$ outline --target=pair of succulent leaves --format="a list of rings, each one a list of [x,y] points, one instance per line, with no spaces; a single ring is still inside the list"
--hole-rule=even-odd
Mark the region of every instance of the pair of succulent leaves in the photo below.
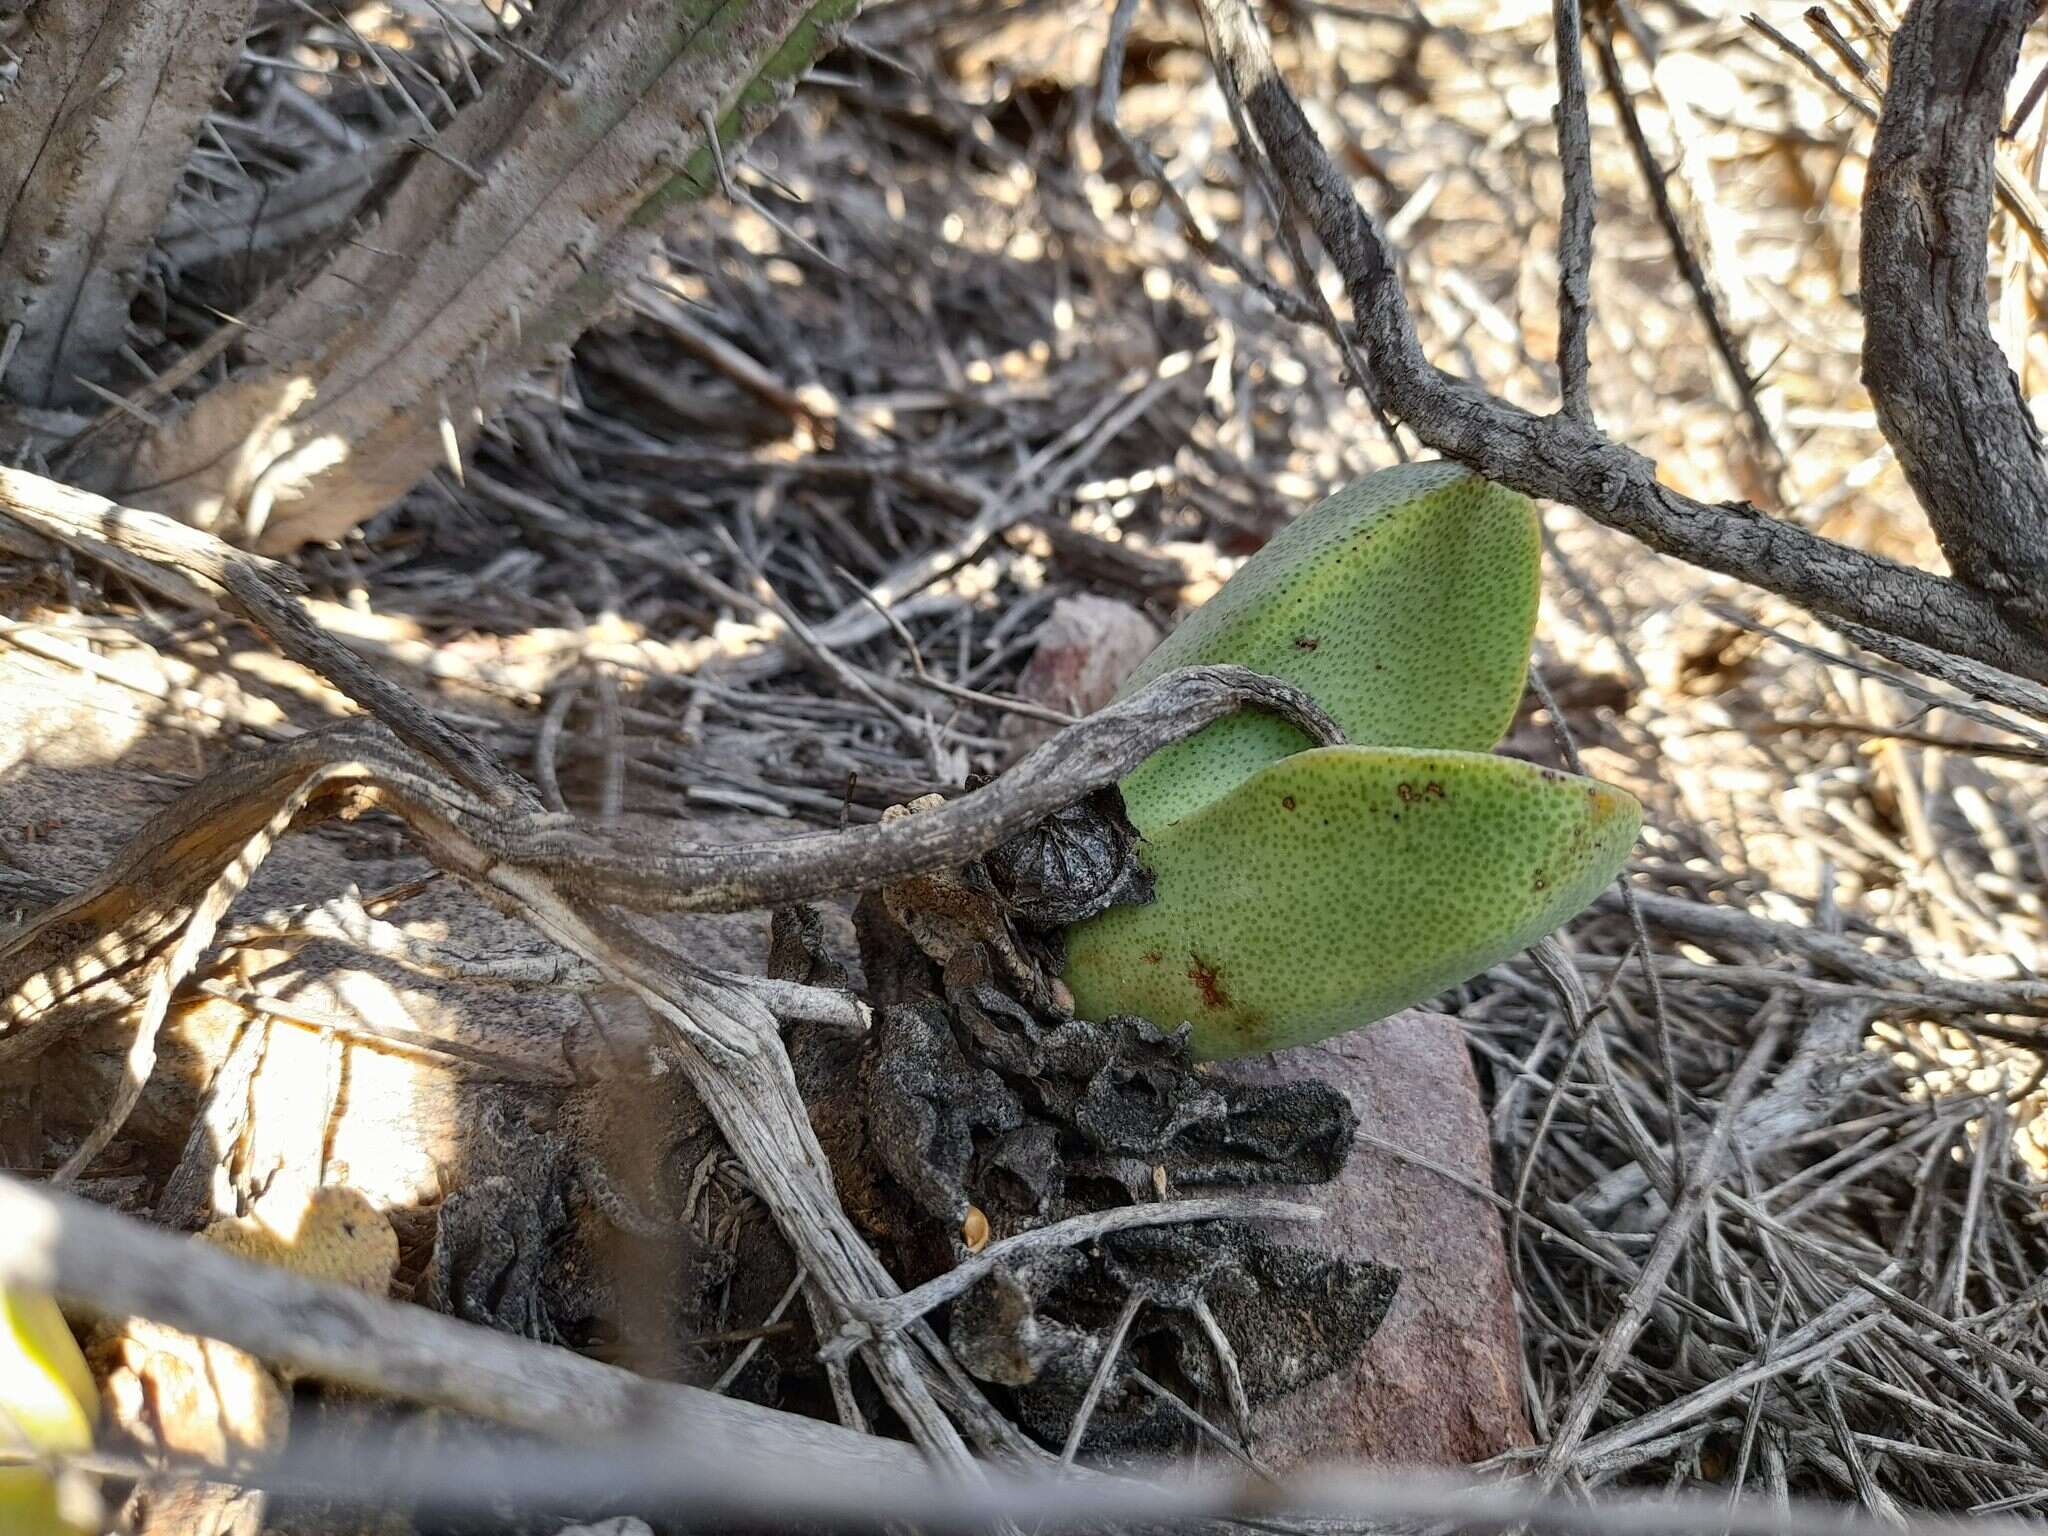
[[[1157,883],[1153,902],[1116,908],[1067,930],[1066,979],[1082,1018],[1134,1013],[1166,1026],[1189,1020],[1197,1057],[1224,1058],[1307,1044],[1366,1024],[1432,996],[1515,954],[1578,913],[1618,873],[1638,832],[1641,808],[1627,792],[1494,754],[1525,686],[1540,587],[1540,535],[1531,501],[1449,462],[1383,469],[1327,499],[1286,527],[1154,651],[1126,683],[1126,693],[1179,666],[1229,662],[1285,679],[1312,695],[1344,729],[1347,745],[1318,748],[1276,716],[1246,712],[1223,719],[1146,761],[1120,787]]]

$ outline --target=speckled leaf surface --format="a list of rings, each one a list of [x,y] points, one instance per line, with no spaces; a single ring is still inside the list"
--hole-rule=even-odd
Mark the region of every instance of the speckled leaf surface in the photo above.
[[[1154,834],[1143,851],[1158,880],[1153,903],[1117,908],[1068,930],[1066,979],[1083,1019],[1135,1013],[1167,1028],[1188,1019],[1197,1056],[1213,1059],[1286,1048],[1359,1027],[1437,993],[1516,953],[1582,909],[1620,870],[1639,828],[1640,808],[1631,795],[1600,783],[1489,754],[1351,746],[1303,751],[1266,766],[1228,794]]]
[[[1315,696],[1356,744],[1486,751],[1506,730],[1523,690],[1539,596],[1541,542],[1530,500],[1451,463],[1438,461],[1384,469],[1327,498],[1281,531],[1143,662],[1124,686],[1127,694],[1176,666],[1230,661],[1294,683]],[[1261,767],[1310,745],[1298,731],[1271,716],[1244,713],[1216,722],[1194,737],[1152,757],[1121,785],[1131,820],[1148,836],[1223,794]]]

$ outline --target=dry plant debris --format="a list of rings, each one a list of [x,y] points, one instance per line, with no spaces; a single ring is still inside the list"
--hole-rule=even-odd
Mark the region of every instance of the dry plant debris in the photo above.
[[[906,3],[875,8],[732,175],[743,202],[685,222],[618,322],[586,338],[568,367],[519,391],[471,457],[349,540],[300,559],[315,621],[379,677],[424,694],[491,759],[519,766],[549,809],[647,830],[732,808],[838,834],[928,792],[952,800],[1009,760],[1012,685],[1054,605],[1084,589],[1169,619],[1316,493],[1395,456],[1355,367],[1316,320],[1343,293],[1290,234],[1213,77],[1195,17],[1146,7]],[[1495,1469],[1575,1492],[1615,1485],[1712,1498],[1665,1506],[1676,1529],[1705,1529],[1730,1490],[1858,1503],[1871,1511],[2037,1515],[2048,1494],[2048,1323],[2044,1323],[2043,826],[2041,693],[1955,669],[1930,679],[1748,589],[1667,560],[1562,507],[1549,512],[1539,679],[1509,749],[1626,783],[1651,810],[1630,887],[1543,955],[1502,966],[1445,1001],[1466,1023],[1489,1110],[1522,1323],[1534,1445]],[[1874,554],[1936,559],[1859,375],[1857,221],[1895,14],[1861,3],[1760,18],[1604,3],[1589,10],[1588,159],[1598,218],[1586,282],[1584,412],[1657,465],[1658,484],[1708,505],[1736,495]],[[1270,15],[1280,65],[1397,252],[1424,351],[1440,365],[1533,412],[1578,391],[1557,373],[1560,179],[1551,8],[1444,0],[1384,11],[1317,1]],[[306,671],[276,664],[221,588],[135,560],[114,578],[9,524],[5,644],[42,668],[89,670],[215,767],[223,744],[279,740],[300,765],[328,759],[302,732],[342,705]],[[2028,401],[2048,383],[2037,201],[2045,130],[2037,108],[1998,149],[1990,323]],[[214,122],[239,159],[281,174],[319,156],[290,71],[252,66]],[[99,869],[50,831],[0,815],[10,917],[67,896]],[[160,367],[210,331],[223,263],[201,288],[168,265],[151,285],[142,353]],[[434,791],[475,829],[493,824],[451,780]],[[443,41],[413,56],[451,82],[461,49]],[[375,116],[367,84],[327,111]],[[851,1423],[877,1423],[851,1389],[835,1402]],[[339,741],[393,767],[382,736]],[[1227,1382],[1194,1403],[1227,1421]],[[281,51],[299,22],[265,7]]]
[[[801,1079],[819,1085],[812,1116],[829,1127],[836,1181],[907,1281],[959,1275],[964,1260],[1062,1223],[1149,1203],[1191,1187],[1328,1183],[1350,1154],[1354,1117],[1343,1095],[1310,1079],[1254,1086],[1196,1070],[1189,1024],[1165,1032],[1139,1017],[1079,1021],[1056,975],[1063,925],[1144,891],[1136,837],[1114,792],[1102,792],[966,865],[885,887],[862,898],[854,918],[875,1024],[856,1041],[803,1039],[830,1026],[797,1026],[790,1048]],[[1325,1253],[1313,1242],[1237,1221],[1104,1233],[1091,1244],[1024,1253],[957,1294],[947,1340],[970,1375],[1008,1391],[1020,1423],[1065,1453],[1165,1454],[1189,1441],[1189,1411],[1155,1377],[1229,1403],[1244,1438],[1251,1409],[1336,1369],[1362,1349],[1387,1313],[1399,1276],[1384,1266]],[[777,957],[808,985],[832,978],[815,913],[782,914]]]

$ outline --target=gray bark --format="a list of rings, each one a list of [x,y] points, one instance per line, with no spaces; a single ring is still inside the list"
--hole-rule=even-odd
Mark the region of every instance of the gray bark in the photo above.
[[[122,343],[130,304],[149,243],[165,217],[201,123],[238,48],[252,9],[252,0],[39,0],[14,46],[23,59],[15,86],[0,110],[0,334],[19,325],[18,344],[4,381],[10,397],[34,407],[96,403],[77,380],[103,378]]]
[[[1201,0],[1214,56],[1245,109],[1290,201],[1314,231],[1344,281],[1382,400],[1425,444],[1527,494],[1563,502],[1661,552],[1773,591],[1828,617],[1848,621],[2037,681],[2048,681],[2048,640],[2037,626],[2021,625],[1985,590],[1857,550],[1742,503],[1705,504],[1658,482],[1653,462],[1569,415],[1538,416],[1437,369],[1424,354],[1402,291],[1394,252],[1321,146],[1298,103],[1275,69],[1263,34],[1243,0]]]
[[[2039,432],[1989,324],[1986,233],[1995,195],[1995,147],[2023,36],[2036,11],[2032,0],[1918,0],[1893,38],[1890,79],[1872,153],[1864,201],[1861,278],[1865,325],[1863,372],[1882,429],[1958,578],[1987,592],[2019,622],[2037,633],[2048,629],[2048,476],[2043,473]]]

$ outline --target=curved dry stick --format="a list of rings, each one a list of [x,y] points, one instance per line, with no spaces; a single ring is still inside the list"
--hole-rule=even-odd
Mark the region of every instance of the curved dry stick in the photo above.
[[[2042,469],[2040,433],[1989,322],[1987,230],[1992,213],[2003,106],[2035,0],[1917,0],[1892,40],[1890,79],[1870,159],[1864,201],[1860,277],[1865,318],[1863,373],[1881,427],[1957,576],[1989,593],[2020,621],[2038,631],[2048,627],[2048,476]]]
[[[576,897],[642,912],[730,912],[762,908],[865,888],[964,862],[1100,788],[1114,784],[1148,756],[1242,707],[1272,710],[1323,744],[1343,739],[1326,714],[1298,689],[1235,666],[1185,668],[1061,732],[988,786],[922,816],[756,843],[708,846],[623,833],[570,816],[509,814],[449,780],[377,725],[353,721],[245,752],[150,819],[94,883],[0,940],[0,1065],[20,1057],[8,1033],[106,983],[185,925],[179,905],[216,877],[230,851],[256,836],[287,794],[316,772],[322,783],[308,810],[331,814],[352,796],[399,813],[445,852],[455,842],[475,850],[454,873],[519,901],[537,879]],[[123,939],[82,946],[80,935],[117,935]]]
[[[617,835],[579,818],[549,815],[485,824],[479,834],[502,857],[535,864],[585,895],[637,911],[726,912],[773,907],[832,893],[864,889],[966,861],[1098,789],[1114,784],[1151,753],[1240,707],[1276,713],[1321,745],[1343,740],[1340,730],[1306,693],[1235,665],[1183,668],[1165,688],[1150,687],[1068,727],[983,789],[917,817],[733,846]]]
[[[1434,368],[1422,350],[1388,243],[1332,163],[1273,62],[1265,37],[1245,0],[1200,0],[1211,49],[1228,86],[1241,98],[1281,181],[1339,270],[1386,406],[1428,446],[1526,494],[1563,502],[1659,551],[1777,593],[1823,615],[1848,620],[2038,681],[2048,681],[2048,638],[2015,624],[1997,600],[1984,591],[1829,540],[1746,505],[1702,503],[1659,483],[1652,461],[1566,413],[1540,417]]]

